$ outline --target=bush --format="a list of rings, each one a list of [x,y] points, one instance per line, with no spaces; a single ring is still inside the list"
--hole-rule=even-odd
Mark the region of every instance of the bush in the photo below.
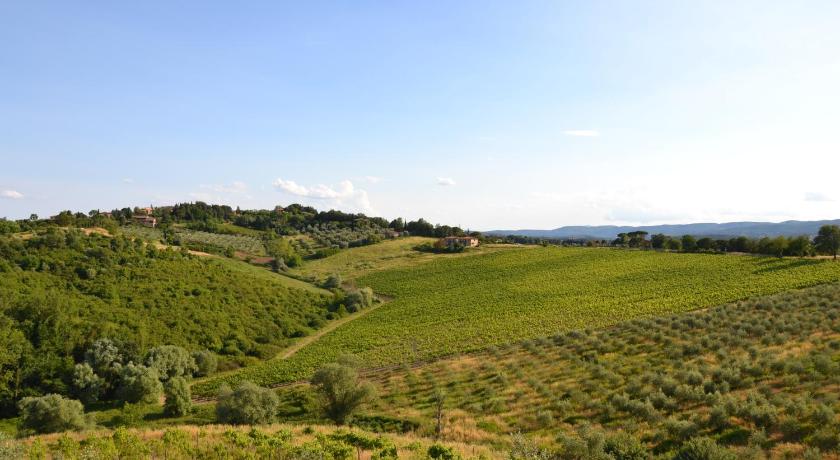
[[[339,274],[330,274],[323,283],[323,287],[326,289],[336,289],[341,287],[342,280]]]
[[[346,307],[347,311],[352,313],[371,306],[374,298],[372,289],[368,287],[365,287],[348,293],[345,299]]]
[[[55,393],[40,397],[27,397],[22,399],[19,404],[21,423],[24,428],[40,433],[48,433],[84,429],[88,424],[81,401],[67,399]]]
[[[130,363],[128,365],[120,367],[119,371],[120,381],[120,385],[117,392],[117,397],[124,402],[133,403],[153,403],[157,402],[162,391],[162,385],[159,379],[159,375],[156,369]]]
[[[649,456],[647,450],[637,438],[625,433],[621,433],[607,438],[605,443],[604,450],[613,460],[646,460]]]
[[[459,454],[455,452],[452,448],[436,443],[429,447],[427,453],[430,459],[448,460],[457,460],[461,458]]]
[[[244,381],[233,391],[226,387],[222,389],[216,407],[216,414],[219,422],[233,424],[265,424],[275,422],[279,405],[279,397],[272,391],[258,386],[250,382]]]
[[[174,417],[187,415],[190,411],[192,407],[191,396],[189,387],[185,379],[181,377],[174,377],[165,383],[164,390],[165,396],[164,413],[169,416],[174,416]]]
[[[218,367],[218,358],[214,353],[208,350],[193,352],[192,357],[195,364],[195,371],[194,375],[202,377],[215,373]]]
[[[732,460],[736,459],[736,455],[730,451],[716,443],[713,439],[705,437],[694,438],[686,442],[675,457],[675,460]]]
[[[146,359],[146,365],[157,370],[162,380],[167,380],[174,377],[191,376],[196,370],[196,364],[192,356],[184,349],[180,347],[172,345],[163,345],[151,349],[147,354]]]

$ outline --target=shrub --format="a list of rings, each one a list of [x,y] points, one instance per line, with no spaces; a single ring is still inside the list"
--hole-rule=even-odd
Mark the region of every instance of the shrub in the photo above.
[[[341,287],[342,281],[340,274],[330,274],[326,279],[323,284],[324,289],[336,289]]]
[[[365,287],[348,293],[345,299],[347,310],[352,313],[370,306],[373,304],[373,293],[372,289],[368,287]]]
[[[429,458],[439,460],[457,460],[461,458],[459,454],[455,452],[452,448],[437,443],[430,446],[427,452]]]
[[[189,387],[185,379],[181,377],[172,377],[164,386],[165,399],[164,410],[164,414],[171,416],[183,416],[188,414],[192,407],[191,396]]]
[[[81,401],[67,399],[55,393],[40,397],[27,397],[22,399],[19,404],[21,423],[24,428],[40,433],[48,433],[84,429],[88,424]]]
[[[195,371],[194,375],[202,377],[215,373],[218,367],[218,358],[214,353],[208,350],[195,351],[192,355],[195,365]]]
[[[222,389],[216,407],[216,414],[219,422],[234,424],[265,424],[275,422],[279,405],[279,397],[272,391],[258,386],[245,380],[233,391],[226,387]]]
[[[151,349],[147,354],[146,359],[146,365],[151,368],[156,369],[162,380],[167,380],[174,377],[189,376],[193,374],[196,370],[196,364],[193,358],[186,350],[181,347],[170,345],[163,345]]]
[[[686,442],[675,457],[675,460],[732,460],[736,459],[736,455],[725,448],[717,444],[713,439],[705,437],[694,438]]]
[[[647,450],[638,439],[633,436],[626,433],[620,433],[613,436],[608,437],[605,442],[604,450],[613,460],[645,460],[649,457]]]
[[[156,369],[130,363],[127,365],[121,366],[119,371],[120,383],[117,393],[118,398],[124,402],[133,403],[153,403],[157,402],[162,391],[162,385],[159,379],[159,375]]]

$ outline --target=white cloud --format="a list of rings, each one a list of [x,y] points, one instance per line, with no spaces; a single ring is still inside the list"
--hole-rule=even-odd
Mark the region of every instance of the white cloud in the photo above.
[[[337,187],[320,184],[308,187],[297,183],[291,180],[286,180],[279,178],[273,182],[274,187],[281,191],[296,196],[316,200],[322,203],[326,203],[336,208],[352,212],[360,212],[370,214],[374,213],[367,191],[355,188],[354,184],[350,180],[345,180],[339,183]]]
[[[130,184],[134,182],[134,179],[132,178],[123,178],[122,181],[123,183]]]
[[[365,181],[366,181],[372,184],[375,184],[380,182],[384,179],[382,177],[374,176],[366,176],[364,177]]]
[[[830,202],[834,201],[833,198],[825,194],[818,192],[806,192],[804,195],[804,200],[811,202]]]
[[[441,186],[452,186],[456,185],[456,183],[453,178],[445,177],[438,177],[437,180],[437,184]]]
[[[8,199],[20,199],[25,198],[23,194],[17,191],[13,190],[2,190],[4,191],[0,191],[0,197]]]
[[[567,130],[563,133],[568,136],[581,137],[597,137],[601,134],[596,130]]]

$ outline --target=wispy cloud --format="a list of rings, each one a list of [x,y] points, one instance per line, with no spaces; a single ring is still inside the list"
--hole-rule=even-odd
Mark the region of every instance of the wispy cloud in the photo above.
[[[234,181],[229,185],[225,184],[203,185],[199,185],[203,189],[209,190],[220,193],[243,194],[247,192],[248,188],[244,182],[238,181]]]
[[[306,186],[296,183],[295,181],[278,178],[273,182],[273,186],[278,190],[295,196],[317,200],[329,203],[337,208],[353,212],[374,213],[373,209],[371,205],[367,191],[356,188],[352,182],[348,180],[344,180],[336,186],[331,186],[323,184],[319,184],[312,186]]]
[[[374,184],[381,182],[384,179],[381,177],[367,175],[369,176],[364,176],[364,180],[369,183]]]
[[[122,182],[128,184],[134,183],[134,179],[132,178],[124,178],[123,177]]]
[[[564,134],[568,136],[579,137],[597,137],[601,134],[596,130],[564,130]]]
[[[818,192],[806,192],[804,195],[804,200],[811,202],[833,202],[834,200],[833,198],[825,194]]]
[[[20,199],[25,198],[23,194],[17,191],[13,190],[2,190],[4,191],[0,191],[0,197],[8,199]]]
[[[456,183],[454,179],[447,177],[438,177],[437,180],[437,184],[441,186],[452,186],[456,185]]]

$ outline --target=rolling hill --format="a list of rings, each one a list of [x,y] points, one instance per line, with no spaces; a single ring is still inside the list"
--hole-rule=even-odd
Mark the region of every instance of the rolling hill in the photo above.
[[[647,231],[650,235],[660,233],[670,236],[677,236],[688,235],[707,237],[731,237],[744,236],[753,238],[783,236],[815,235],[822,225],[840,225],[840,219],[835,220],[805,221],[788,221],[776,223],[766,222],[695,223],[685,224],[639,226],[615,226],[611,225],[597,226],[566,226],[548,230],[525,229],[515,230],[494,230],[482,232],[486,235],[516,235],[541,238],[613,240],[618,233],[627,233],[635,231]]]

